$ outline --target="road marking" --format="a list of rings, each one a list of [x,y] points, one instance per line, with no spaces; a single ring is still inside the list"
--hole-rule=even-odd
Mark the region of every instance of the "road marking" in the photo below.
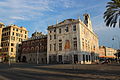
[[[3,80],[11,80],[1,75],[0,76],[0,80],[2,79]]]
[[[93,74],[76,74],[78,75],[70,73],[59,72],[53,71],[43,70],[39,69],[38,71],[38,69],[26,68],[13,68],[14,70],[18,70],[22,71],[20,70],[25,71],[26,71],[30,72],[28,71],[41,73],[53,74],[57,74],[69,76],[83,77],[90,77],[94,79],[95,78],[107,79],[111,79],[116,80],[114,79],[119,78],[119,76],[115,77],[117,76],[110,76],[112,75],[104,76]]]

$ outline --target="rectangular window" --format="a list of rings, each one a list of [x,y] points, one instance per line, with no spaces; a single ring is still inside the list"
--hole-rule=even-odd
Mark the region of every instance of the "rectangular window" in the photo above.
[[[62,51],[62,43],[59,43],[59,51]]]
[[[56,39],[56,35],[54,35],[54,39]]]
[[[18,36],[18,33],[16,33],[16,36]]]
[[[54,44],[54,51],[56,51],[56,44]]]
[[[76,31],[76,25],[73,26],[73,31]]]
[[[73,42],[74,50],[77,50],[77,38],[73,38]]]
[[[25,37],[26,39],[26,34]]]
[[[95,44],[93,49],[95,50]]]
[[[54,29],[54,32],[56,32],[56,29]]]
[[[13,52],[13,48],[11,48],[11,52]]]
[[[67,32],[69,32],[69,28],[67,26],[65,30]]]
[[[18,29],[15,30],[18,31]]]
[[[14,36],[14,31],[13,34]]]
[[[14,46],[14,43],[11,43],[11,46]]]
[[[21,41],[20,37],[19,39],[19,43]]]
[[[13,40],[14,42],[15,38],[16,37],[11,36],[11,40]]]
[[[59,33],[61,33],[61,27],[59,30]]]
[[[13,32],[15,29],[16,28],[13,28]]]
[[[21,35],[22,34],[19,34],[19,38]]]
[[[8,52],[8,48],[6,48],[6,52]]]

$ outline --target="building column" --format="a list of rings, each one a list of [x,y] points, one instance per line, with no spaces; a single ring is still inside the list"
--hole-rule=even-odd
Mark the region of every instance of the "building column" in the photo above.
[[[49,64],[49,54],[47,52],[47,64]]]
[[[86,54],[84,54],[85,58],[85,65],[87,61],[86,60]]]
[[[83,54],[81,54],[81,64],[83,64]]]
[[[89,53],[89,62],[91,62],[91,55]]]
[[[72,62],[74,65],[74,54],[72,54]]]
[[[65,60],[64,56],[65,56],[63,53],[62,58],[62,62],[64,65],[64,60],[65,62],[64,58]]]
[[[81,55],[82,54],[78,53],[78,61],[81,65]]]
[[[55,61],[59,62],[59,58],[58,57],[60,55],[56,55],[57,57],[56,59],[58,60]]]

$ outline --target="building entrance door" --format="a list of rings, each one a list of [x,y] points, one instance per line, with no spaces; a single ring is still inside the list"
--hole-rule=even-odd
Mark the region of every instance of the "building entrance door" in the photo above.
[[[74,56],[74,63],[78,63],[78,55],[76,53]]]
[[[93,51],[91,54],[91,59],[93,63],[95,60],[95,53]]]
[[[59,63],[62,63],[62,55],[59,55],[58,58],[59,59]]]
[[[24,56],[23,55],[22,62],[26,62],[26,57]]]

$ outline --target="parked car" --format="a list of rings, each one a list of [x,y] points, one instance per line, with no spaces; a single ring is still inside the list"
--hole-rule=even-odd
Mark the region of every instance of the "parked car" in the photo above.
[[[110,63],[106,60],[107,61],[102,61],[101,64],[106,64]]]

